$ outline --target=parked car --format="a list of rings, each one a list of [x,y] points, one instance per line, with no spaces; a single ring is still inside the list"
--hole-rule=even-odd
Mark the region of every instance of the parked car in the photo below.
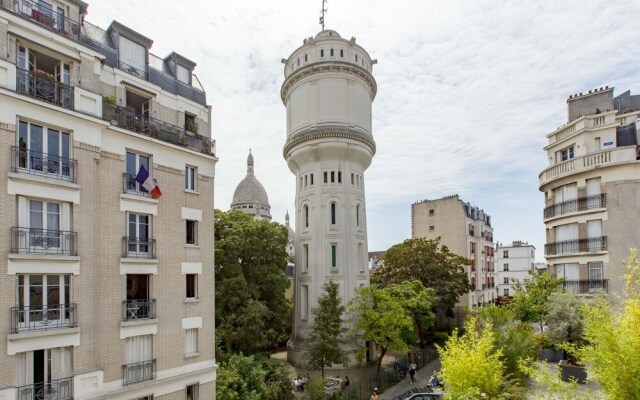
[[[444,398],[442,392],[438,393],[415,393],[408,397],[403,400],[441,400]]]

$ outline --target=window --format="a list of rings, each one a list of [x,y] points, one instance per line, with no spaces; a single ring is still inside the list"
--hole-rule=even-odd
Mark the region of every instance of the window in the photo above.
[[[355,62],[358,62],[358,56],[356,53],[355,58]]]
[[[310,175],[310,185],[313,185],[314,183],[314,176],[312,172]]]
[[[433,232],[435,231],[435,227],[436,226],[432,225],[430,226],[429,227],[429,232]]]
[[[503,264],[503,271],[509,271],[509,265],[510,264],[507,263]]]
[[[568,147],[560,151],[559,150],[559,155],[560,161],[566,161],[575,157],[575,145],[572,145]]]
[[[342,48],[340,51],[340,57],[343,57],[344,56],[344,52]]]
[[[334,54],[334,49],[332,49],[334,48],[330,49],[330,54],[333,58]]]
[[[303,207],[304,217],[304,225],[305,227],[309,227],[309,209],[308,205],[304,205]]]
[[[304,54],[304,61],[307,62],[308,60],[307,54]]]
[[[196,168],[191,166],[186,166],[185,169],[185,189],[193,191],[197,190],[196,189],[196,179],[197,175]]]
[[[360,226],[360,204],[356,205],[356,226]]]
[[[176,76],[178,80],[179,81],[188,85],[192,84],[191,83],[191,71],[187,68],[184,67],[180,65],[177,65],[176,72]]]
[[[197,221],[191,220],[186,220],[186,244],[193,245],[197,245]]]
[[[126,385],[147,380],[155,379],[155,366],[153,360],[153,335],[144,335],[134,336],[126,338],[125,357],[124,380],[124,384]]]
[[[362,243],[358,243],[358,259],[359,269],[362,273],[365,269],[364,264],[365,266],[364,252],[364,248]]]
[[[300,64],[300,60],[298,57],[297,62],[298,67]]]
[[[331,183],[335,183],[335,171],[331,171],[330,174],[331,180],[330,178]]]
[[[602,281],[603,279],[603,262],[588,262],[589,272],[589,280],[592,281]]]
[[[16,328],[20,330],[29,330],[46,329],[51,327],[70,326],[75,323],[71,302],[70,283],[71,276],[52,274],[48,275],[32,274],[18,274],[18,289],[17,293],[18,301]]]
[[[509,252],[508,250],[504,250],[503,253],[503,258],[509,258]],[[507,265],[509,264],[504,264]]]
[[[18,168],[26,169],[29,173],[49,175],[55,176],[61,179],[73,179],[73,162],[70,158],[71,145],[70,140],[70,134],[56,129],[49,128],[20,120],[18,131],[18,152],[16,155]]]
[[[184,128],[188,131],[194,133],[198,133],[198,125],[196,121],[196,116],[185,112],[185,124]]]
[[[309,265],[309,246],[308,244],[304,244],[303,247],[303,258],[302,263],[303,261],[302,270],[304,272],[308,271]]]
[[[331,245],[331,267],[336,267],[337,265],[337,244],[333,243]]]
[[[337,175],[338,177],[338,183],[341,183],[342,181],[342,172],[340,171],[339,170]]]
[[[149,168],[150,164],[150,157],[132,152],[126,152],[126,163],[125,186],[125,191],[134,193],[147,195],[148,191],[139,183],[138,183],[135,178],[143,166],[149,173],[151,176],[151,172]]]
[[[300,317],[303,321],[308,319],[309,295],[308,285],[302,285],[301,287],[300,300]]]
[[[509,279],[508,277],[504,277],[504,284],[509,284]]]
[[[194,328],[190,329],[185,329],[185,354],[190,355],[188,354],[193,354],[198,352],[198,328]]]
[[[50,56],[24,46],[18,44],[17,55],[17,91],[66,108],[73,108],[72,100],[73,94],[69,85],[71,84],[70,73],[70,66],[67,64]],[[36,5],[40,10],[32,9],[27,9],[30,16],[32,11],[43,11],[44,2],[40,2]],[[26,6],[30,8],[33,6]]]
[[[324,57],[324,51],[322,48],[320,52],[320,57]]]
[[[153,256],[152,239],[150,239],[150,215],[133,213],[128,214],[127,239],[128,257],[140,257],[144,258]]]
[[[508,296],[510,295],[509,292],[509,288],[504,288],[503,291],[504,296]]]
[[[35,252],[39,252],[43,251],[50,252],[54,249],[59,249],[66,246],[61,241],[65,241],[69,239],[60,230],[61,216],[61,204],[57,203],[35,200],[29,200],[29,214],[28,243],[29,249]]]
[[[429,209],[429,216],[434,216],[435,214],[435,210],[433,209]]]
[[[308,185],[308,177],[306,174],[304,177],[304,187],[306,188]]]
[[[30,386],[36,388],[34,392],[29,387],[27,398],[51,398],[49,397],[40,397],[44,388],[56,388],[55,399],[72,398],[71,390],[73,371],[73,354],[72,346],[21,352],[17,353],[17,369],[16,373],[19,386]],[[54,381],[58,380],[57,385]]]
[[[331,223],[331,225],[335,225],[336,223],[336,203],[334,202],[333,201],[330,205]]]
[[[186,274],[186,298],[192,299],[196,299],[197,297],[197,274]]]
[[[143,79],[146,79],[146,73],[147,61],[146,48],[120,35],[119,38],[119,47],[118,45],[119,53],[119,68]]]
[[[324,183],[328,183],[328,172],[325,171],[324,174]]]
[[[351,184],[354,185],[354,173],[351,173]]]
[[[185,391],[185,400],[198,400],[199,398],[199,385],[200,384],[197,383],[186,386]]]

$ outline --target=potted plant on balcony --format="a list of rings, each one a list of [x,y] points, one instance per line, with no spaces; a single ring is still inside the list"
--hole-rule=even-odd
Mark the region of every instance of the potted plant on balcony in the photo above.
[[[189,132],[196,133],[197,135],[198,131],[198,124],[193,120],[187,119],[185,122],[185,129]]]
[[[578,296],[571,292],[558,292],[549,296],[550,307],[547,317],[547,334],[550,340],[553,345],[564,350],[565,354],[564,359],[559,362],[562,380],[566,381],[570,381],[574,380],[579,383],[586,383],[587,373],[584,364],[577,359],[575,349],[583,343],[583,314],[582,310],[583,302]]]
[[[38,80],[44,80],[50,82],[54,82],[56,81],[54,75],[52,74],[36,68],[35,67],[32,71],[33,76]]]

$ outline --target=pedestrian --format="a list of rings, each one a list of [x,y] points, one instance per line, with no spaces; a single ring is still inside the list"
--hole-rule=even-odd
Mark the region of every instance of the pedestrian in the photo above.
[[[379,400],[378,393],[378,389],[376,388],[375,387],[372,395],[370,398],[370,400]]]
[[[350,385],[350,382],[348,376],[345,376],[344,385],[344,387],[346,387]]]
[[[415,379],[416,371],[417,367],[415,363],[412,363],[409,367],[409,373],[412,385],[414,383]]]

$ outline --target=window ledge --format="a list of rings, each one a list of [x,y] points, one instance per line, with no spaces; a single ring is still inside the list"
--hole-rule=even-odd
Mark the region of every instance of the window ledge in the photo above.
[[[188,189],[184,189],[184,192],[187,193],[197,195],[201,194],[199,192],[199,191]]]
[[[184,247],[187,248],[199,249],[199,245],[191,244],[185,244]]]
[[[8,259],[13,260],[41,260],[64,261],[81,261],[79,256],[64,255],[54,254],[26,253],[8,253]]]
[[[152,197],[139,194],[125,193],[121,193],[119,198],[123,199],[135,201],[144,202],[157,205],[160,202],[156,199],[153,199]]]
[[[340,271],[336,268],[338,267],[331,267],[331,269],[330,273],[335,274],[339,273]]]
[[[196,357],[200,356],[200,353],[198,352],[194,352],[196,353],[189,353],[185,354],[184,358],[187,359]]]
[[[184,303],[199,303],[200,301],[200,299],[198,298],[185,298]]]
[[[140,319],[125,321],[121,321],[121,327],[125,327],[143,325],[156,324],[160,323],[158,318],[147,318],[149,319],[140,318]]]

